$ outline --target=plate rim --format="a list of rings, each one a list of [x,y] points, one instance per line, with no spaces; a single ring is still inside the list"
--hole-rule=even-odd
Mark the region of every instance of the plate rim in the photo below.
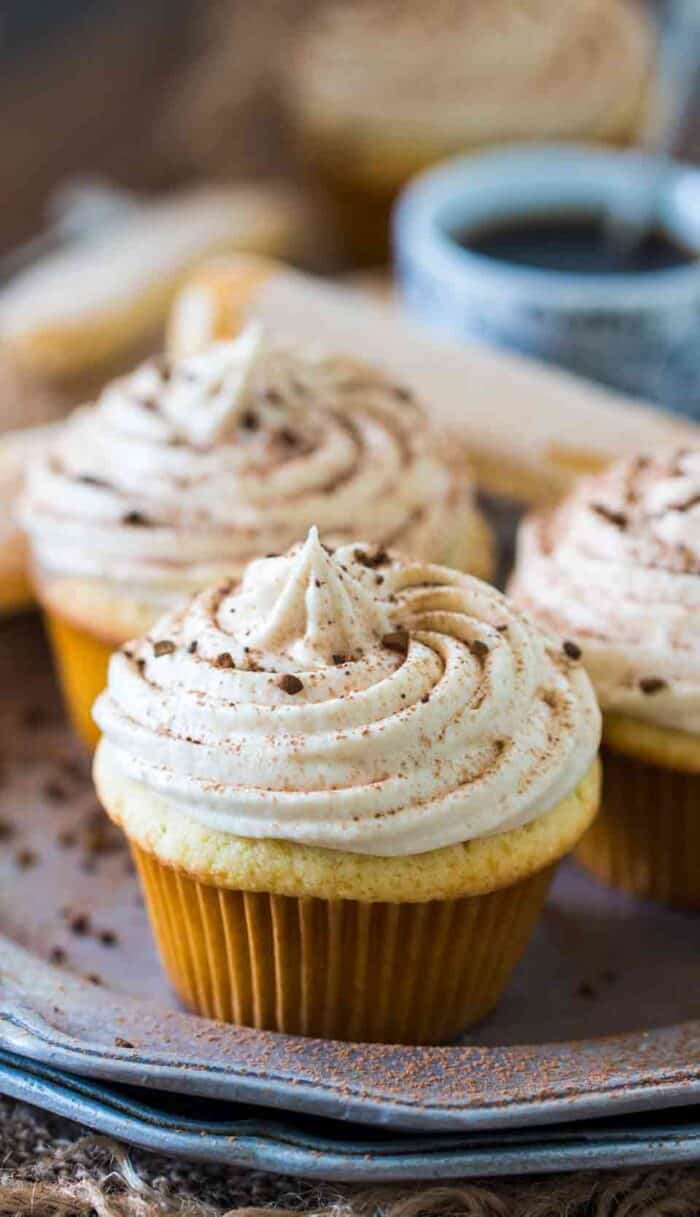
[[[120,996],[56,969],[0,936],[0,1047],[76,1075],[252,1104],[408,1131],[461,1131],[569,1122],[603,1115],[654,1110],[700,1102],[700,1020],[591,1040],[492,1048],[463,1045],[442,1048],[344,1044],[235,1027],[189,1014],[165,1011],[142,999]],[[385,1077],[401,1079],[401,1088],[382,1091],[377,1078],[384,1068]],[[129,1047],[115,1046],[117,1040],[129,1034],[135,1036]],[[162,1048],[168,1038],[177,1045],[169,1053]],[[206,1037],[225,1046],[220,1050],[207,1045]],[[425,1075],[434,1077],[432,1090],[424,1086]],[[85,1010],[90,1011],[90,1032],[85,1031]],[[97,1025],[104,1039],[94,1036]]]

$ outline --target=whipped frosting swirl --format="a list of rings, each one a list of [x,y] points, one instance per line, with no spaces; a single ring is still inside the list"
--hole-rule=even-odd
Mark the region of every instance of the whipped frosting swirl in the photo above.
[[[653,44],[651,30],[640,6],[628,0],[442,0],[394,3],[389,0],[365,0],[326,7],[311,25],[300,45],[296,87],[301,107],[316,128],[348,120],[347,139],[360,139],[365,122],[371,132],[378,124],[391,129],[394,142],[426,128],[454,141],[478,142],[527,137],[603,136],[633,126],[649,78]]]
[[[77,410],[45,457],[32,467],[21,510],[39,568],[52,573],[123,580],[140,586],[192,590],[240,569],[252,558],[286,548],[303,538],[316,520],[327,538],[337,544],[359,535],[421,556],[446,556],[446,535],[466,537],[474,512],[472,487],[459,444],[448,456],[413,395],[373,368],[349,358],[298,353],[273,347],[255,327],[234,341],[218,343],[173,365],[154,359],[106,388],[96,405]]]
[[[285,556],[252,562],[238,585],[217,584],[162,620],[143,641],[129,644],[111,659],[108,688],[95,705],[95,717],[121,770],[203,825],[238,836],[276,838],[363,854],[388,856],[414,854],[510,829],[546,812],[574,790],[593,762],[600,738],[600,714],[585,670],[557,644],[551,646],[509,600],[485,583],[442,567],[399,561],[369,544],[326,549],[314,530]]]
[[[641,457],[620,462],[598,476],[582,480],[572,494],[555,510],[531,516],[522,526],[512,593],[543,627],[578,642],[603,708],[693,734],[700,734],[700,450],[684,450],[652,458]]]

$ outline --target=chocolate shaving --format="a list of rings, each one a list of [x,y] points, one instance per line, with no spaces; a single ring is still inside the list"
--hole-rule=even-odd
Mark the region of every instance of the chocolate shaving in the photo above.
[[[354,550],[354,557],[356,561],[367,568],[372,569],[388,564],[390,561],[390,557],[386,550],[382,548],[378,549],[374,554],[370,554],[360,548]]]
[[[259,427],[260,424],[258,415],[252,410],[245,410],[242,414],[240,420],[240,426],[244,429],[250,431],[256,431]]]
[[[700,494],[695,495],[685,502],[681,504],[672,505],[671,509],[680,513],[686,512],[692,510],[700,505]]]
[[[58,782],[52,781],[48,781],[43,788],[44,797],[51,802],[64,802],[67,798],[67,792]]]
[[[188,645],[187,650],[189,654],[196,654],[198,649],[198,644],[197,640],[194,640]]]
[[[628,524],[628,518],[626,514],[609,508],[603,504],[592,504],[592,510],[609,523],[620,529],[625,529]]]
[[[98,939],[102,946],[113,947],[117,945],[118,939],[116,934],[111,930],[102,930],[98,935]]]
[[[227,669],[234,669],[236,666],[232,657],[229,652],[222,652],[217,657],[215,661],[215,665],[220,668]]]
[[[668,688],[668,682],[662,678],[654,677],[644,677],[639,682],[639,687],[644,694],[651,695]]]
[[[347,658],[344,654],[340,653],[334,653],[332,657],[333,662],[336,666],[340,666],[346,663]]]
[[[582,654],[581,648],[574,642],[570,640],[565,640],[563,643],[562,648],[566,656],[570,659],[575,661],[580,659]]]
[[[593,999],[598,996],[597,991],[589,982],[583,982],[578,986],[577,995],[586,999]]]
[[[119,1048],[129,1049],[133,1049],[135,1047],[134,1043],[129,1040],[125,1038],[120,1036],[116,1036],[114,1040],[114,1045]]]
[[[90,920],[88,915],[84,913],[80,913],[74,915],[69,922],[69,928],[72,933],[78,936],[86,936],[90,931]]]
[[[289,695],[294,695],[303,690],[303,683],[299,678],[292,674],[284,674],[279,676],[276,682],[279,688]]]
[[[279,440],[289,447],[295,447],[299,442],[299,437],[290,427],[282,427],[277,434]]]
[[[18,851],[15,857],[15,861],[18,867],[23,870],[29,869],[35,866],[38,861],[38,856],[34,851],[28,848],[25,848]]]
[[[489,648],[486,643],[479,639],[476,639],[470,642],[469,647],[470,650],[473,655],[478,658],[484,658],[489,652]]]
[[[109,482],[97,476],[89,474],[78,474],[75,480],[83,484],[102,489],[110,489],[111,487]]]
[[[137,510],[133,510],[126,513],[122,518],[122,523],[125,525],[139,527],[149,527],[153,526],[153,522],[143,513]]]
[[[402,627],[383,636],[381,642],[384,647],[403,655],[406,655],[410,642],[410,637],[408,631]]]
[[[154,642],[153,647],[154,656],[159,657],[174,653],[176,649],[175,643],[171,640],[165,639]]]

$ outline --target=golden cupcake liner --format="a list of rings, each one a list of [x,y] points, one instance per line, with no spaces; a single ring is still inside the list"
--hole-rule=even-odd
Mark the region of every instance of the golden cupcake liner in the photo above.
[[[91,714],[93,703],[106,686],[109,659],[115,647],[63,618],[49,609],[45,616],[68,715],[78,735],[91,750],[96,747],[100,734]]]
[[[485,895],[420,903],[369,903],[339,899],[299,898],[221,888],[168,865],[131,843],[161,958],[172,985],[188,1007],[209,1017],[284,1033],[367,1042],[436,1043],[447,1041],[492,1011],[528,942],[543,905],[556,866],[550,866],[509,887]]]
[[[30,580],[26,575],[19,573],[4,576],[0,578],[0,616],[9,615],[27,610],[33,606],[35,602],[34,592]]]
[[[608,883],[636,895],[683,907],[700,907],[700,775],[688,774],[654,765],[605,749],[603,753],[603,788],[602,811],[577,846],[576,857],[594,874]]]

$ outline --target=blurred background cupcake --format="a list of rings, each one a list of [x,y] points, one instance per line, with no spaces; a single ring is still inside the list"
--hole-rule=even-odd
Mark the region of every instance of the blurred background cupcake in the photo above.
[[[105,683],[108,656],[114,648],[146,630],[171,603],[216,578],[237,574],[250,559],[284,549],[304,536],[312,522],[320,521],[327,539],[336,544],[362,537],[379,545],[393,545],[412,557],[437,559],[488,577],[493,559],[490,529],[477,509],[463,445],[438,434],[409,389],[355,358],[281,348],[252,325],[236,341],[217,343],[175,363],[159,357],[107,386],[95,405],[78,410],[30,471],[20,510],[32,551],[35,586],[47,614],[67,700],[75,725],[89,743],[95,738],[89,707]]]
[[[642,457],[621,463],[598,476],[584,480],[558,508],[529,517],[521,527],[512,593],[539,625],[565,639],[566,651],[582,661],[592,678],[604,713],[604,792],[602,817],[578,848],[581,860],[601,878],[636,894],[686,906],[700,905],[700,451],[683,450],[653,458]]]
[[[648,12],[638,0],[493,0],[438,0],[431,4],[390,0],[362,0],[323,6],[311,17],[298,41],[289,89],[306,159],[334,205],[346,247],[357,260],[380,262],[386,258],[388,215],[396,194],[411,176],[444,156],[517,141],[593,141],[619,145],[634,144],[648,118],[654,95],[655,38]]]

